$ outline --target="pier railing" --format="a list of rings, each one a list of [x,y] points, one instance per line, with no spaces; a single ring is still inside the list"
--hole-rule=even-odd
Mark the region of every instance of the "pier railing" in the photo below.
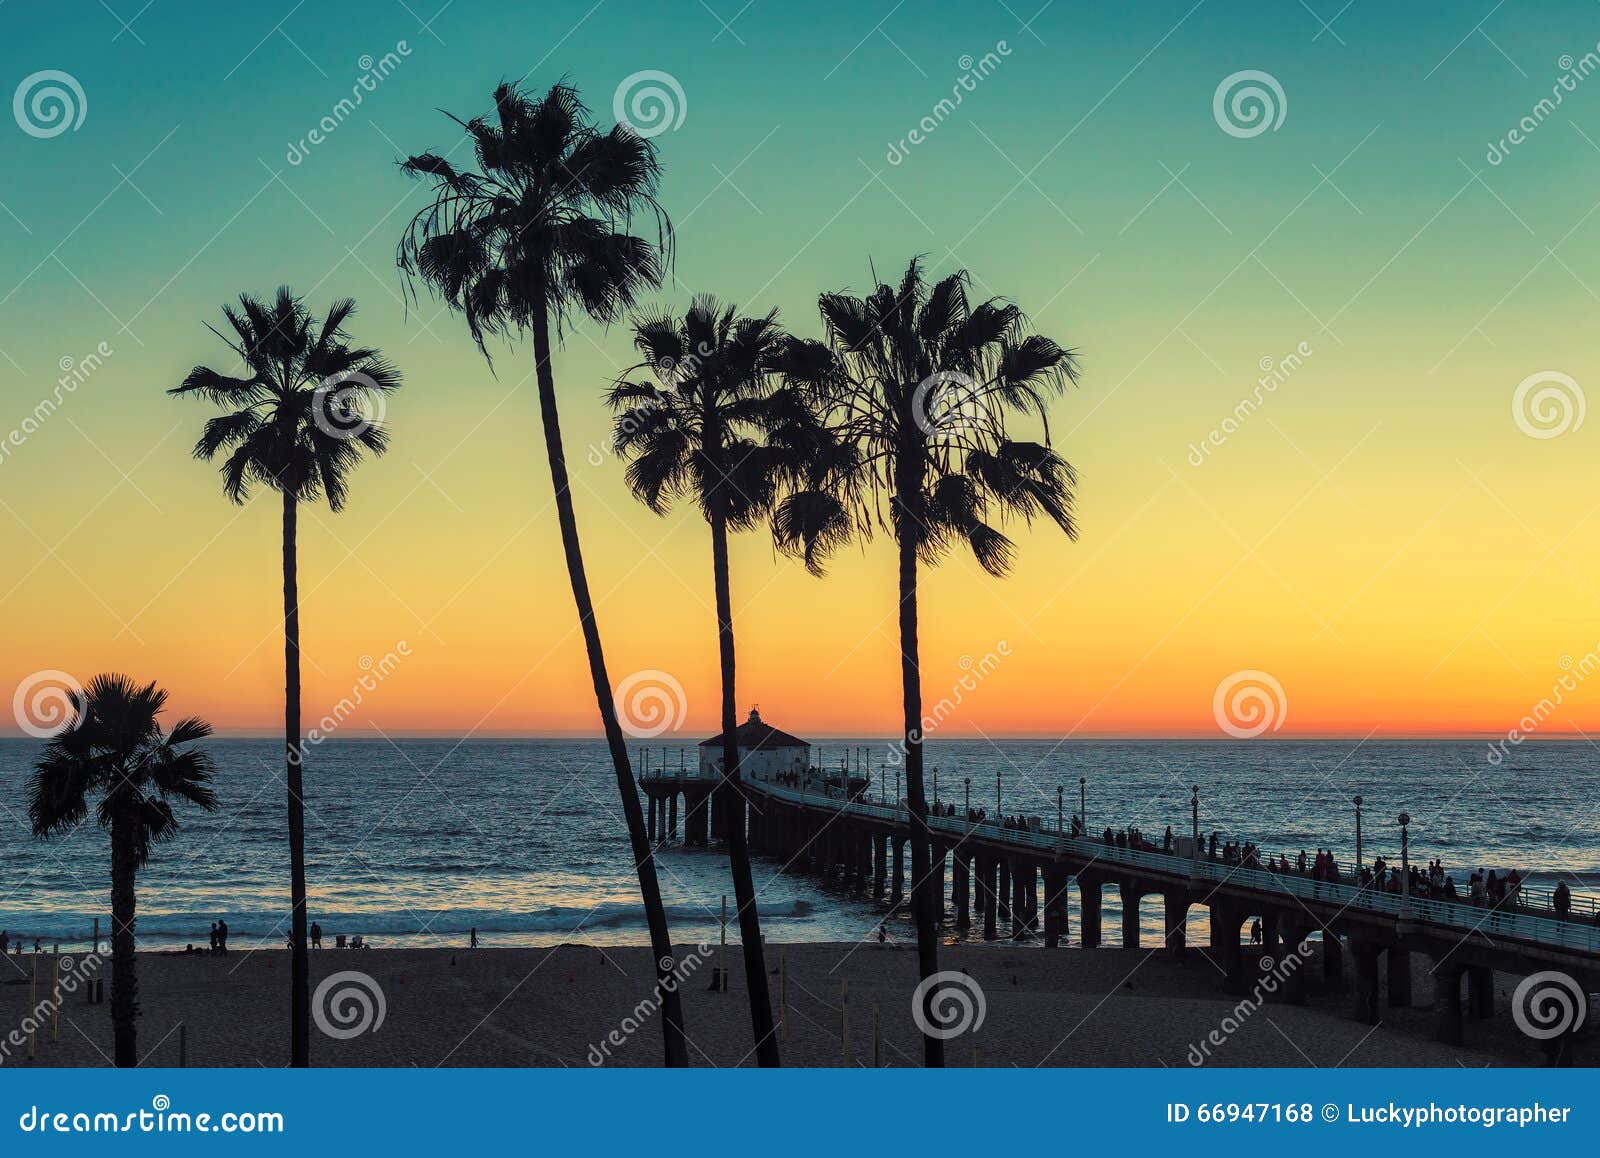
[[[1221,863],[1212,860],[1110,845],[1095,837],[1070,835],[1059,830],[1006,827],[1000,820],[929,815],[929,829],[960,839],[975,837],[1059,856],[1071,853],[1082,859],[1136,868],[1232,888],[1284,895],[1361,912],[1389,915],[1400,921],[1444,927],[1469,936],[1477,934],[1600,955],[1600,929],[1591,922],[1558,919],[1517,909],[1481,906],[1465,899],[1453,901],[1395,894],[1373,888]],[[904,824],[910,820],[906,806],[877,803],[864,799],[845,800],[835,792],[824,793],[817,787],[792,787],[752,778],[744,786],[781,800],[861,818]],[[1550,896],[1546,891],[1522,889],[1523,898]]]

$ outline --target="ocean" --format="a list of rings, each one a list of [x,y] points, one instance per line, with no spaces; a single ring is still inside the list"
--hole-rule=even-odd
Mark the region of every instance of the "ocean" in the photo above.
[[[1524,869],[1538,883],[1565,877],[1576,892],[1600,891],[1600,751],[1586,742],[1529,741],[1492,765],[1485,742],[1084,741],[932,739],[926,744],[930,794],[937,767],[940,800],[996,810],[997,776],[1001,812],[1056,818],[1058,784],[1067,815],[1076,809],[1081,775],[1090,831],[1133,824],[1158,843],[1167,824],[1182,836],[1190,827],[1190,784],[1200,788],[1200,826],[1278,853],[1330,845],[1344,862],[1354,855],[1356,793],[1362,794],[1364,856],[1399,857],[1398,813],[1409,811],[1412,860],[1440,858],[1460,884],[1473,867]],[[647,940],[612,770],[598,740],[339,739],[308,749],[306,771],[309,908],[330,945],[336,933],[361,934],[376,946],[462,945],[473,926],[486,945],[641,944]],[[225,916],[233,948],[284,944],[288,872],[281,742],[267,739],[215,739],[221,808],[211,815],[185,809],[179,837],[158,847],[138,878],[138,936],[145,948],[205,944],[210,921]],[[109,931],[109,837],[90,820],[65,837],[40,842],[27,831],[25,786],[39,741],[3,738],[0,750],[0,926],[13,936],[80,946],[97,915]],[[762,857],[755,867],[764,932],[769,941],[854,941],[875,935],[880,909]],[[657,858],[675,940],[716,940],[722,896],[733,892],[722,851],[668,846]],[[814,753],[833,767],[857,749],[892,796],[896,784],[888,741],[839,739],[821,742]],[[1159,936],[1160,904],[1147,900],[1141,919],[1150,943]],[[892,938],[913,936],[905,914],[888,922]],[[1106,928],[1116,929],[1116,901],[1110,900]],[[648,759],[659,764],[663,748],[653,740]],[[677,747],[667,746],[667,766],[677,766]]]

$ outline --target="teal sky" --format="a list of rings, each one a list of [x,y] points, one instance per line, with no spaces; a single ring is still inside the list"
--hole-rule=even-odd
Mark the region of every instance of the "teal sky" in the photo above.
[[[942,664],[1007,632],[1037,645],[1033,685],[1053,670],[1075,708],[997,716],[1011,730],[1180,728],[1206,719],[1217,676],[1249,667],[1304,673],[1296,718],[1336,730],[1385,711],[1418,726],[1493,728],[1518,715],[1600,600],[1587,582],[1592,451],[1579,438],[1527,439],[1509,421],[1510,391],[1530,373],[1555,368],[1584,381],[1594,362],[1600,79],[1585,79],[1498,165],[1484,156],[1600,38],[1600,8],[1591,3],[1044,3],[511,3],[367,0],[228,6],[162,0],[48,4],[14,0],[0,7],[4,94],[41,69],[71,73],[88,101],[81,127],[46,139],[0,127],[0,434],[50,391],[60,363],[108,342],[116,353],[65,412],[0,465],[0,552],[18,564],[0,611],[24,624],[6,679],[47,666],[60,631],[76,639],[71,662],[162,666],[197,605],[228,585],[226,663],[252,682],[214,712],[270,726],[271,648],[248,649],[271,625],[275,525],[263,516],[233,524],[206,471],[186,458],[201,417],[158,393],[218,348],[203,327],[233,295],[289,283],[318,303],[355,295],[358,336],[398,361],[409,385],[393,404],[396,453],[363,475],[341,528],[308,527],[310,565],[349,575],[357,624],[325,668],[337,688],[362,637],[387,647],[399,623],[458,650],[431,678],[458,680],[500,641],[466,612],[507,598],[539,563],[533,598],[564,599],[544,519],[503,558],[506,532],[546,499],[525,356],[506,355],[492,378],[454,318],[426,298],[407,316],[394,266],[395,241],[424,194],[394,168],[404,153],[457,146],[461,133],[439,112],[484,113],[495,82],[572,80],[607,124],[618,84],[644,69],[670,73],[685,93],[682,125],[655,138],[666,170],[661,197],[677,226],[676,305],[705,290],[815,335],[819,291],[862,287],[921,252],[936,272],[970,268],[980,291],[1014,298],[1042,331],[1081,351],[1085,378],[1052,423],[1083,479],[1084,540],[1075,547],[1041,536],[1012,585],[988,587],[962,567],[929,597]],[[817,655],[811,683],[846,679],[816,710],[842,730],[892,716],[893,679],[878,679],[885,576],[871,553],[822,589],[783,576],[774,590],[870,601]],[[601,567],[651,552],[700,585],[704,543],[635,509],[612,470],[588,479]],[[574,458],[606,429],[597,392],[631,357],[625,331],[570,334],[559,371]],[[1266,414],[1197,471],[1185,456],[1253,388],[1260,362],[1303,344],[1317,351]],[[1271,73],[1286,96],[1282,125],[1253,137],[1224,133],[1212,113],[1218,84],[1242,69]],[[647,574],[618,577],[617,634],[677,655],[704,631],[645,622],[660,593]],[[963,65],[1005,42],[1004,60],[898,165],[885,153],[952,91]],[[285,154],[352,92],[363,66],[405,43],[401,63],[298,165]],[[406,577],[437,558],[487,578],[439,622],[441,594]],[[751,591],[767,581],[772,552],[753,539],[740,546]],[[1549,574],[1524,584],[1507,560],[1534,559],[1555,543]],[[650,647],[622,645],[621,671],[651,664]],[[557,701],[578,665],[575,648],[546,692]],[[1471,509],[1450,499],[1484,469]],[[1432,591],[1438,565],[1470,586]],[[876,688],[860,715],[828,713]],[[1532,598],[1538,623],[1507,619]],[[1495,687],[1460,709],[1459,689]]]

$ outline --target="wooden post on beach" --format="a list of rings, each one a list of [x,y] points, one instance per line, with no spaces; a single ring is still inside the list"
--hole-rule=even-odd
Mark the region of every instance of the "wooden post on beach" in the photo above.
[[[848,981],[841,979],[841,1040],[842,1064],[848,1068],[850,1059]]]
[[[881,1068],[881,1054],[879,1020],[879,1007],[877,1003],[873,1003],[872,1009],[873,1015],[873,1068]]]
[[[727,895],[722,895],[721,912],[720,980],[720,992],[728,992],[727,955]]]
[[[93,952],[97,957],[99,953],[99,942],[100,938],[99,927],[100,924],[98,916],[93,919]]]
[[[57,1042],[59,1038],[60,975],[60,956],[59,941],[54,945],[51,1000],[52,1006],[51,1042]]]
[[[787,974],[786,947],[780,950],[780,1015],[781,1037],[783,1041],[788,1041],[787,1016]]]
[[[36,950],[32,955],[30,977],[30,1010],[36,1008],[37,1004],[36,992],[37,988],[37,962],[38,954]],[[36,1021],[30,1017],[29,1046],[28,1054],[30,1061],[36,1057],[36,1040],[37,1026]]]

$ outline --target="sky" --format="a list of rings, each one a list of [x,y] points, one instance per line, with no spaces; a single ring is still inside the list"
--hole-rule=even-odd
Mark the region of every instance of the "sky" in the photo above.
[[[1080,539],[1020,526],[1015,574],[997,581],[958,555],[923,577],[923,694],[961,702],[938,726],[951,736],[1392,736],[1506,732],[1532,713],[1540,738],[1600,730],[1600,572],[1599,417],[1583,421],[1600,315],[1600,77],[1600,10],[1585,3],[1043,3],[600,3],[353,0],[329,15],[291,0],[233,9],[168,0],[46,4],[17,0],[0,7],[0,78],[14,98],[0,141],[0,692],[120,669],[171,688],[174,706],[234,731],[270,732],[282,718],[279,516],[273,499],[235,508],[191,449],[207,408],[163,394],[194,365],[227,361],[207,326],[236,295],[290,285],[316,309],[353,295],[352,335],[389,355],[406,379],[386,410],[393,452],[360,468],[347,510],[303,515],[300,559],[307,726],[369,678],[349,733],[564,734],[598,730],[541,452],[530,345],[497,345],[491,370],[454,316],[424,294],[408,309],[393,250],[425,193],[394,166],[406,153],[450,149],[501,79],[576,83],[603,124],[642,86],[666,91],[671,124],[652,124],[677,240],[674,279],[650,300],[678,311],[703,291],[817,337],[819,292],[864,289],[920,254],[935,275],[966,268],[977,292],[1015,300],[1036,329],[1079,352],[1082,382],[1053,405],[1050,434],[1079,474]],[[718,688],[708,529],[690,510],[655,517],[631,498],[606,440],[605,386],[634,360],[626,325],[570,331],[555,366],[581,530],[611,674],[638,710],[662,702],[672,729],[646,743],[692,742],[716,730]],[[732,553],[741,703],[802,736],[886,734],[899,720],[894,554],[884,540],[844,551],[819,581],[751,532]],[[54,84],[74,107],[65,123],[28,99]]]

